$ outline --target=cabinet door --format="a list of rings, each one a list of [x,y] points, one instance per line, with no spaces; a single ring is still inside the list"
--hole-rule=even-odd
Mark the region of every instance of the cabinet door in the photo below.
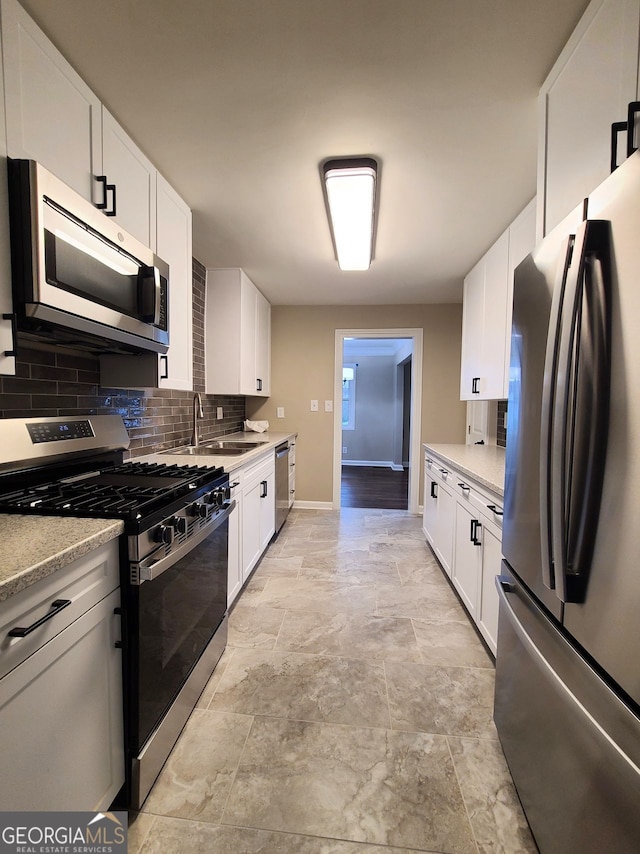
[[[268,397],[270,393],[270,370],[271,306],[263,295],[257,290],[256,298],[256,395]]]
[[[473,391],[475,378],[480,378],[481,374],[482,348],[482,332],[484,321],[484,291],[485,269],[484,259],[481,260],[464,279],[463,303],[461,370],[461,377],[460,396],[461,400],[477,399],[477,395]]]
[[[425,464],[424,471],[424,486],[423,509],[423,531],[428,542],[435,551],[435,534],[437,522],[437,489],[438,483],[431,475],[430,467]]]
[[[271,539],[275,531],[275,470],[271,469],[265,476],[261,482],[260,499],[260,537],[261,553],[265,550]]]
[[[0,681],[0,748],[6,773],[0,776],[0,800],[5,810],[103,810],[108,808],[124,781],[121,651],[114,646],[120,639],[120,618],[113,613],[120,604],[120,593],[116,590],[48,642]]]
[[[460,595],[472,619],[477,620],[477,607],[479,583],[482,569],[482,547],[481,543],[482,527],[476,527],[479,522],[478,516],[473,516],[463,505],[456,504],[455,519],[455,559],[452,576],[453,583]],[[473,531],[478,544],[474,543],[472,537]],[[474,521],[476,525],[472,527]]]
[[[192,287],[192,217],[190,209],[162,176],[158,174],[156,199],[157,209],[157,254],[169,264],[169,318],[170,348],[166,358],[166,370],[160,376],[167,375],[159,381],[159,387],[190,391],[193,387]]]
[[[4,59],[5,97],[7,120],[7,148],[10,157],[36,160],[88,200],[95,201],[95,177],[102,163],[101,104],[95,95],[15,0],[2,0],[2,39]]]
[[[262,489],[259,481],[243,491],[242,504],[242,558],[243,584],[247,579],[251,571],[262,553],[260,525],[261,517],[261,500],[260,496]]]
[[[106,175],[108,183],[115,185],[115,220],[127,231],[145,245],[155,250],[156,246],[156,169],[108,111],[103,108],[102,117],[103,151],[102,174]]]
[[[479,595],[477,620],[482,634],[494,655],[496,654],[499,604],[499,598],[495,583],[496,576],[500,574],[501,560],[501,539],[497,528],[495,534],[485,522],[482,534],[482,567],[481,584]]]
[[[242,272],[241,277],[240,310],[240,339],[241,343],[240,360],[240,393],[246,395],[255,395],[257,391],[256,358],[256,325],[258,292],[252,282]]]
[[[228,543],[228,580],[227,601],[228,607],[232,604],[239,592],[243,584],[242,559],[242,544],[241,540],[242,528],[241,522],[242,508],[242,498],[239,493],[233,496],[236,501],[236,506],[229,516]]]
[[[486,443],[488,432],[488,417],[489,401],[467,401],[467,429],[466,444]]]
[[[508,275],[509,232],[507,229],[485,254],[485,269],[484,306],[483,310],[481,375],[478,399],[499,399],[504,397],[504,380],[506,371],[507,343],[506,324],[509,296]]]
[[[539,95],[538,238],[546,234],[607,177],[610,171],[610,136],[612,122],[626,120],[627,104],[637,98],[638,40],[640,13],[640,0],[592,0],[579,24],[543,85]]]
[[[456,502],[452,492],[442,481],[437,484],[437,512],[435,546],[437,555],[447,575],[451,576],[453,560],[453,542],[455,518],[455,510]]]

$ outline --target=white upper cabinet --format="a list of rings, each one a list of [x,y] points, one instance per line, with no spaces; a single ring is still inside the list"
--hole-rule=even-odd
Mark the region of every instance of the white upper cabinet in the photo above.
[[[640,0],[594,0],[590,4],[543,85],[539,94],[538,208],[537,234],[539,239],[556,225],[610,174],[611,151],[611,127],[613,123],[627,120],[627,105],[637,98],[640,20]],[[618,162],[624,159],[626,141],[623,136],[620,140]]]
[[[190,209],[162,176],[157,174],[157,254],[170,265],[169,294],[169,327],[170,345],[167,357],[159,357],[160,363],[167,363],[159,381],[159,387],[191,391],[193,387],[192,292],[192,215]]]
[[[156,230],[156,169],[55,47],[15,0],[1,0],[7,122],[7,144],[9,157],[36,160],[88,200],[105,206],[105,214],[112,215],[121,226],[145,245],[155,250]]]
[[[208,269],[205,296],[205,337],[206,393],[254,396],[270,396],[270,304],[240,268]]]
[[[102,115],[102,173],[106,178],[106,184],[115,188],[107,194],[106,202],[110,210],[116,209],[114,218],[122,227],[146,246],[156,251],[156,182],[157,170],[107,110],[103,108]]]
[[[88,200],[95,201],[94,178],[102,164],[102,117],[100,101],[15,0],[2,0],[1,4],[7,126],[7,147],[9,157],[36,160]]]
[[[535,200],[533,200],[498,239],[467,276],[464,282],[460,396],[462,400],[489,400],[506,399],[508,394],[511,320],[514,270],[535,246]]]

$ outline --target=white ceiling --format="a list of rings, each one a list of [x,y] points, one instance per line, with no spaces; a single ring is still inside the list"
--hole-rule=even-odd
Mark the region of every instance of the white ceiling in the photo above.
[[[207,266],[242,266],[272,304],[381,304],[461,301],[461,279],[536,192],[537,91],[587,4],[585,0],[58,0],[20,0],[31,15],[194,211],[194,256]],[[381,162],[379,215],[375,261],[368,272],[340,272],[335,262],[319,176],[319,162],[326,157],[373,155]]]

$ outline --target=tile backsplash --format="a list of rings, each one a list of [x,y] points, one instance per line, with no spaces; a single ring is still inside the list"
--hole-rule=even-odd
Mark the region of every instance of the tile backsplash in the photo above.
[[[92,355],[19,344],[15,377],[0,377],[0,417],[70,416],[117,413],[123,417],[131,442],[126,458],[139,456],[188,442],[192,433],[193,392],[202,393],[204,417],[201,422],[201,438],[210,439],[241,430],[245,415],[245,397],[205,395],[204,324],[205,267],[193,258],[193,360],[194,392],[154,388],[141,390],[102,388],[100,384],[98,358]],[[217,407],[222,407],[223,419],[216,420]]]
[[[496,444],[496,445],[502,447],[506,447],[507,432],[506,421],[508,400],[501,400],[497,402]]]

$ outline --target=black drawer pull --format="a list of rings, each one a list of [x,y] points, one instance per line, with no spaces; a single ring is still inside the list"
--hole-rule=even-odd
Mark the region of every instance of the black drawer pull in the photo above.
[[[443,477],[447,477],[449,474],[448,470],[440,468],[442,469],[438,470],[440,471],[443,476]]]
[[[470,487],[463,482],[458,482],[457,485],[464,491],[470,491]]]
[[[490,504],[492,505],[487,505],[487,508],[491,510],[495,515],[499,516],[503,516],[503,510],[496,505],[494,504]]]
[[[8,632],[8,637],[25,637],[51,619],[62,610],[71,604],[71,600],[65,599],[57,599],[51,605],[51,611],[28,627],[15,627]]]

